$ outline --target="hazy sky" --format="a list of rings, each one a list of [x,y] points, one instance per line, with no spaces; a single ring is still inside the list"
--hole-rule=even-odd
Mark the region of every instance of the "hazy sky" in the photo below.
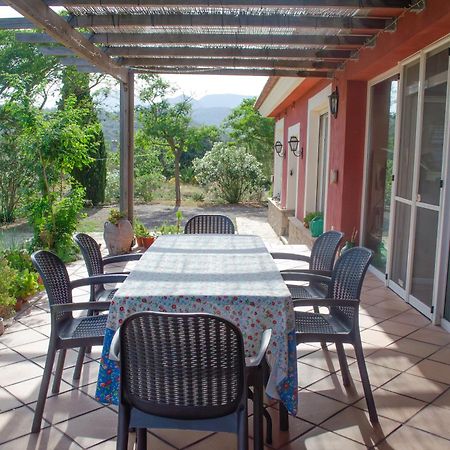
[[[167,79],[172,85],[177,86],[179,90],[176,95],[183,93],[193,98],[198,99],[209,94],[221,94],[226,93],[239,94],[249,96],[258,96],[262,89],[268,77],[234,76],[198,75],[164,75],[163,78]],[[11,17],[21,17],[13,8],[7,7],[0,7],[0,18]]]

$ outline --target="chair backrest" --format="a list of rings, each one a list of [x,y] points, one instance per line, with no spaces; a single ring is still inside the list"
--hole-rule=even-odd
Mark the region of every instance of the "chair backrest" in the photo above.
[[[332,271],[335,259],[339,244],[342,239],[344,234],[341,232],[332,230],[324,233],[317,238],[312,248],[310,258],[310,270]]]
[[[328,292],[328,297],[334,299],[349,300],[354,299],[359,300],[365,275],[373,255],[372,251],[363,247],[355,247],[346,251],[337,261],[334,268]],[[353,315],[354,309],[346,307],[334,307],[329,311],[332,313],[336,312],[350,321],[354,319]]]
[[[230,218],[224,215],[206,214],[204,215],[197,215],[188,220],[185,226],[184,230],[185,234],[235,234],[235,229],[234,224]]]
[[[72,293],[69,276],[66,267],[59,257],[48,251],[41,250],[33,253],[31,256],[32,263],[42,278],[48,297],[49,303],[50,305],[72,303]],[[71,313],[62,313],[56,315],[56,320],[62,320],[72,317]]]
[[[144,412],[164,417],[183,419],[199,419],[219,417],[235,412],[246,400],[245,377],[245,358],[242,334],[238,328],[227,320],[207,314],[183,314],[148,312],[141,312],[129,316],[123,323],[120,330],[121,402],[135,407]]]
[[[73,238],[74,242],[78,245],[84,258],[88,273],[89,276],[100,275],[104,273],[104,268],[103,261],[99,246],[97,242],[90,236],[84,233],[76,233]]]

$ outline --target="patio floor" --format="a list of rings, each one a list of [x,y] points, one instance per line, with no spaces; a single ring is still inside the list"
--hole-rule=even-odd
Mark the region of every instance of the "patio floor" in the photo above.
[[[299,392],[298,417],[290,417],[290,432],[279,432],[274,426],[274,444],[268,448],[291,450],[309,449],[346,450],[362,448],[435,450],[450,449],[450,334],[437,327],[432,326],[428,320],[406,304],[372,275],[368,273],[363,290],[360,319],[366,360],[380,419],[380,426],[373,427],[369,421],[353,350],[348,348],[349,361],[353,382],[349,389],[344,388],[341,381],[337,356],[333,345],[325,352],[319,346],[301,345],[298,352]],[[50,331],[48,305],[44,294],[40,294],[33,306],[20,315],[0,339],[0,450],[45,449],[114,449],[118,409],[101,405],[94,400],[100,347],[95,347],[91,355],[86,358],[80,381],[76,384],[72,378],[77,351],[68,351],[60,394],[49,397],[45,406],[43,428],[39,435],[29,434],[46,355]],[[198,450],[229,450],[235,448],[234,436],[226,434],[165,430],[150,430],[149,448],[157,450],[181,449]],[[277,239],[264,224],[237,218],[239,232],[259,231],[270,246],[277,245]],[[86,276],[84,265],[81,261],[69,265],[71,279]],[[87,300],[88,290],[78,289],[76,300]],[[270,410],[277,425],[277,410],[272,406]]]

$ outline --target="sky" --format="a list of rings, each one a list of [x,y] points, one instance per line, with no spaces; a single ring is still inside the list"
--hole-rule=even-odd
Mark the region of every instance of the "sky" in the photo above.
[[[163,75],[163,78],[170,82],[171,85],[178,87],[178,91],[174,93],[174,97],[183,94],[195,99],[198,99],[206,95],[215,94],[238,94],[248,96],[258,96],[267,80],[267,77],[239,76],[196,75]],[[0,7],[0,18],[13,17],[22,17],[13,8],[7,7]],[[62,8],[55,8],[56,10]]]

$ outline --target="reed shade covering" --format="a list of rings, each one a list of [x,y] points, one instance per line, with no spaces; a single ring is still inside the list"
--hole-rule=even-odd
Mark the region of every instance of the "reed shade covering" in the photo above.
[[[0,4],[10,5],[24,15],[24,19],[0,19],[0,28],[21,29],[39,28],[50,35],[39,38],[33,36],[28,39],[39,40],[51,52],[50,42],[59,42],[69,48],[74,57],[65,58],[55,50],[65,64],[75,64],[83,71],[104,71],[125,82],[127,70],[150,73],[176,73],[223,74],[330,78],[364,46],[374,46],[377,35],[384,30],[395,31],[395,20],[409,8],[420,11],[426,3],[412,0],[334,0],[234,1],[204,0],[191,2],[175,1],[168,2],[144,0],[2,0]],[[65,6],[69,15],[65,18],[58,15],[47,6]]]

